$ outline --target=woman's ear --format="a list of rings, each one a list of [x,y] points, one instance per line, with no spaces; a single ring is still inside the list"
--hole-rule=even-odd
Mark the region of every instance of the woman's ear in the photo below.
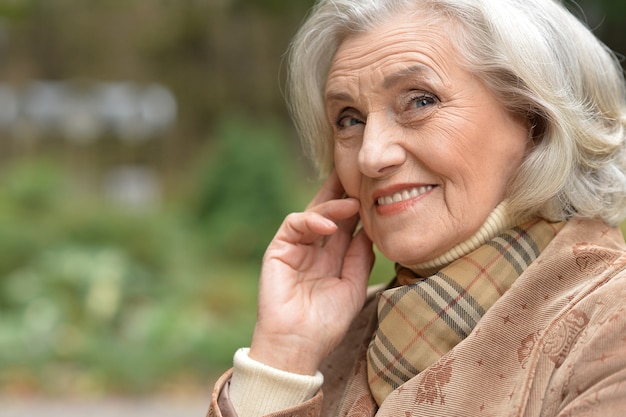
[[[540,143],[543,138],[545,131],[546,126],[544,118],[538,113],[536,109],[529,109],[526,115],[526,118],[528,122],[529,130],[529,141],[531,141],[536,145]]]

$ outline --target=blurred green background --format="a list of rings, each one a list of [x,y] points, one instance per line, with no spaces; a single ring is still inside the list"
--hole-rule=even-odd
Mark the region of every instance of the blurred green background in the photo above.
[[[313,2],[309,0],[0,0],[0,394],[99,395],[209,390],[212,379],[230,366],[234,350],[249,343],[255,314],[256,284],[262,252],[286,213],[301,209],[319,186],[307,160],[303,157],[283,103],[283,54],[293,33]],[[588,1],[581,3],[590,26],[615,51],[626,54],[626,0]],[[373,280],[388,280],[390,272],[384,261],[376,267]]]

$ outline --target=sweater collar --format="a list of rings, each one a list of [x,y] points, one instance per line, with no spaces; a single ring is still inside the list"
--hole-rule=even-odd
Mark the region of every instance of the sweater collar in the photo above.
[[[502,202],[492,211],[483,224],[474,235],[465,241],[460,243],[445,253],[431,260],[413,265],[403,265],[420,276],[429,276],[462,257],[470,253],[486,243],[500,233],[505,230],[529,220],[529,216],[523,217],[514,217],[510,215],[506,200]]]

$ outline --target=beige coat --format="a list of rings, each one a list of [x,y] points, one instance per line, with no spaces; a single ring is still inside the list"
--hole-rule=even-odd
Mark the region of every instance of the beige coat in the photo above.
[[[513,286],[484,316],[470,335],[437,362],[390,394],[378,410],[369,393],[366,376],[366,349],[376,325],[376,296],[370,298],[340,346],[322,365],[321,370],[325,377],[324,385],[315,397],[301,405],[271,416],[411,417],[494,416],[577,416],[626,417],[626,246],[619,229],[607,227],[603,222],[574,219],[568,223],[536,261],[523,273]],[[228,400],[229,371],[216,384],[208,416],[236,417]]]

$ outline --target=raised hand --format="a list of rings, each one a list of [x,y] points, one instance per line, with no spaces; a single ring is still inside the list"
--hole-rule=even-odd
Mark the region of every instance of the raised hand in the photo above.
[[[368,279],[374,260],[371,242],[362,229],[355,233],[358,222],[359,200],[352,198],[343,198],[344,191],[337,177],[333,172],[304,212],[291,214],[287,216],[265,253],[260,280],[258,314],[250,351],[251,358],[275,368],[295,373],[314,375],[321,362],[339,343],[345,334],[350,323],[363,306]]]

